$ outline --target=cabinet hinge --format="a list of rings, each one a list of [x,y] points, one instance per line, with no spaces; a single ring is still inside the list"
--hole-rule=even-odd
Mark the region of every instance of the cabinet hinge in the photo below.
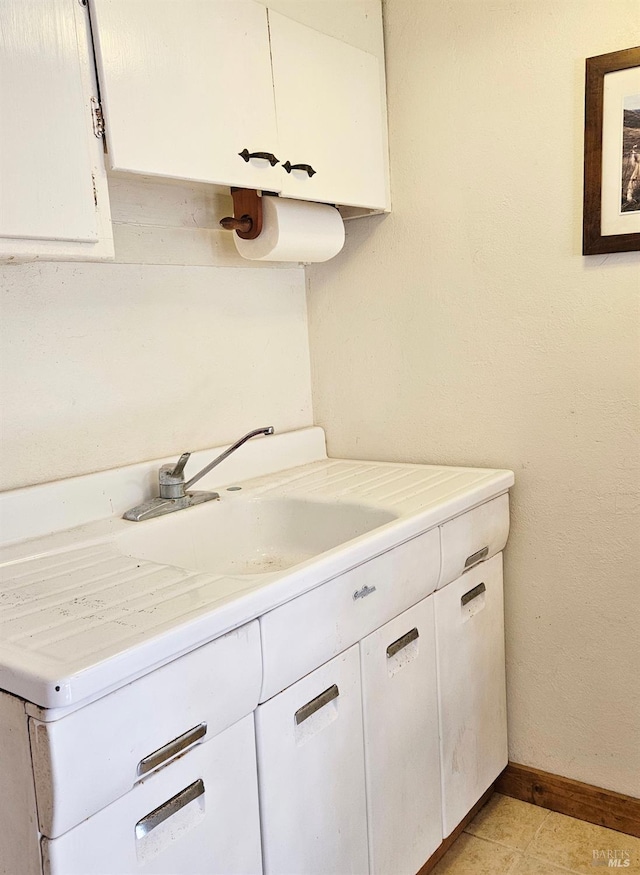
[[[105,129],[103,113],[101,105],[99,101],[96,97],[91,97],[91,109],[94,134],[97,138],[102,138],[105,133]]]

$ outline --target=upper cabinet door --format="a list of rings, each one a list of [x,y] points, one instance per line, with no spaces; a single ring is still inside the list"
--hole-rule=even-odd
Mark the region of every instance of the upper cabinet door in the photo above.
[[[254,157],[245,161],[238,153],[271,153],[279,159],[273,95],[266,7],[250,0],[90,0],[98,67],[106,126],[109,161],[111,169],[276,191],[279,175],[266,159]]]
[[[282,167],[281,194],[291,197],[384,210],[386,203],[384,147],[379,62],[368,53],[300,24],[270,9],[269,16],[274,86]]]
[[[94,136],[91,109],[92,82],[87,13],[75,0],[4,0],[0,14],[0,259],[65,258],[107,258],[113,256],[101,140]]]

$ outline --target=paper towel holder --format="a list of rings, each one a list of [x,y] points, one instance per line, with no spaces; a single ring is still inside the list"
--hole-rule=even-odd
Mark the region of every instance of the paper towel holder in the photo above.
[[[231,187],[231,195],[233,200],[234,216],[228,216],[221,219],[220,224],[225,230],[235,231],[240,238],[250,240],[258,237],[262,231],[263,219],[262,199],[256,190],[235,187]]]

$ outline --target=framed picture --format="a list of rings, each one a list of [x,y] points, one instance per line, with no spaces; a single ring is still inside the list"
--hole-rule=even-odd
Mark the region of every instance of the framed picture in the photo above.
[[[584,169],[583,255],[640,250],[640,47],[636,47],[586,59]]]

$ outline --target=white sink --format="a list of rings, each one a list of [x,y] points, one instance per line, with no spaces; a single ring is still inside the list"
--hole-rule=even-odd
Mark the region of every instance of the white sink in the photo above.
[[[131,524],[131,529],[120,534],[116,542],[118,549],[128,556],[197,571],[228,575],[251,575],[277,572],[301,563],[396,519],[397,515],[388,511],[358,503],[326,502],[286,497],[264,498],[226,495],[222,499],[152,520]]]

